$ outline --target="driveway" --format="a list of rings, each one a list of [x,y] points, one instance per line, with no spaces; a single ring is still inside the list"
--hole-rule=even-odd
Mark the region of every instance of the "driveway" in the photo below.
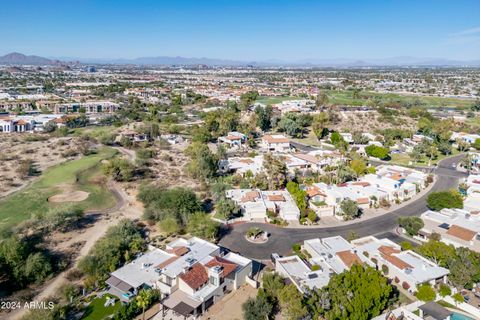
[[[219,244],[224,247],[250,258],[260,260],[270,259],[271,253],[278,253],[284,255],[289,253],[293,244],[301,242],[308,239],[334,236],[339,235],[346,237],[353,231],[359,236],[363,236],[374,235],[384,233],[393,229],[397,226],[398,217],[403,216],[418,216],[427,210],[426,201],[428,193],[402,207],[393,211],[378,217],[356,223],[343,226],[332,227],[310,228],[306,229],[300,228],[282,228],[267,224],[257,223],[246,223],[233,226],[223,234]],[[463,155],[458,155],[453,157],[444,159],[440,162],[438,167],[435,171],[437,178],[429,193],[442,190],[445,190],[457,187],[459,178],[467,176],[465,173],[459,172],[452,168],[452,164],[459,162]],[[259,227],[270,233],[269,240],[263,244],[253,244],[247,241],[244,236],[247,231],[251,227]]]

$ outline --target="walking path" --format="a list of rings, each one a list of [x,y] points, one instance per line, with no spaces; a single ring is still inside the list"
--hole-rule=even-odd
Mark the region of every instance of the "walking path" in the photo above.
[[[101,218],[96,221],[92,227],[86,229],[82,232],[77,234],[68,242],[61,244],[67,248],[70,244],[81,242],[84,243],[75,259],[70,267],[47,282],[39,289],[39,293],[30,301],[43,301],[56,294],[63,285],[68,282],[66,275],[72,270],[77,267],[80,260],[87,255],[90,250],[94,245],[106,232],[110,227],[116,225],[122,218],[139,218],[142,214],[143,210],[132,205],[134,202],[134,198],[123,191],[118,184],[110,181],[107,186],[116,199],[116,203],[114,207],[105,210],[88,212],[86,215],[96,215],[100,214]],[[0,315],[0,319],[13,319],[11,320],[21,319],[27,313],[28,309],[21,308],[9,313]]]

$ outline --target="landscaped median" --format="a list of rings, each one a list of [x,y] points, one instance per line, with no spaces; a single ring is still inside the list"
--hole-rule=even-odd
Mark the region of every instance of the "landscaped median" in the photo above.
[[[83,210],[102,209],[109,208],[115,204],[114,198],[105,186],[105,180],[102,175],[101,170],[101,161],[113,157],[117,151],[111,148],[105,148],[100,149],[95,153],[76,160],[68,161],[50,168],[43,172],[39,179],[24,189],[14,193],[0,201],[0,229],[11,227],[29,218],[34,214],[44,212],[51,208],[70,204],[74,204]],[[53,201],[49,201],[49,197],[57,196]],[[58,199],[63,199],[63,202],[59,202]]]

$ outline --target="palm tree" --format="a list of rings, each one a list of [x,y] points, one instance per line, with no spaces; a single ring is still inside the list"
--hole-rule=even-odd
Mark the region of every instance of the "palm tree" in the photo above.
[[[153,295],[151,290],[148,290],[144,289],[140,291],[136,298],[136,303],[138,307],[142,309],[142,319],[145,320],[145,309],[150,303]]]

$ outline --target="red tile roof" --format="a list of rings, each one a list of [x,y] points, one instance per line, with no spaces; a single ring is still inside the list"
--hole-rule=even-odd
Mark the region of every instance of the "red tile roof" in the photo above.
[[[215,257],[205,265],[206,267],[211,268],[217,266],[221,266],[223,269],[223,277],[227,276],[231,273],[236,270],[237,266],[238,265],[226,259],[218,257]]]
[[[208,282],[208,274],[204,266],[199,263],[196,263],[186,272],[180,275],[180,279],[184,281],[188,286],[195,290],[199,289],[200,288]]]

